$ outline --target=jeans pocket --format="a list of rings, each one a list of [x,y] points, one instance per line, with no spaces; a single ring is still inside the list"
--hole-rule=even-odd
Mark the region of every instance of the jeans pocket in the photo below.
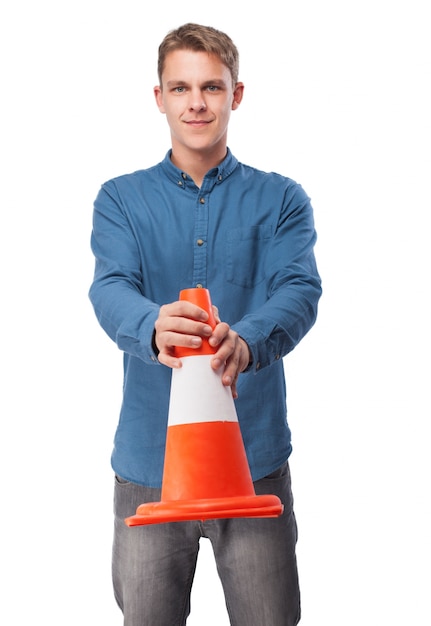
[[[266,476],[263,480],[272,480],[276,479],[283,478],[287,475],[290,475],[290,473],[288,461],[284,463],[278,468],[273,472]]]
[[[125,479],[124,479],[117,474],[115,474],[115,480],[117,484],[121,485],[125,485],[130,484],[130,481],[128,481]]]

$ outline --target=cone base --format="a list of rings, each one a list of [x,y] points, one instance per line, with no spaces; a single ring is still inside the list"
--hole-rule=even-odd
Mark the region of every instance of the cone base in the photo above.
[[[205,520],[222,518],[277,517],[281,515],[284,507],[278,497],[273,495],[249,496],[221,498],[202,500],[184,500],[147,503],[139,506],[135,515],[124,519],[128,527],[177,521]]]

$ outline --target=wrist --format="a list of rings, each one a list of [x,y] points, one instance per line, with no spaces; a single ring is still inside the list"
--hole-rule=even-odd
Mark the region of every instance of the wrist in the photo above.
[[[244,355],[242,359],[242,366],[241,372],[245,372],[249,371],[252,367],[253,363],[253,357],[250,349],[247,342],[240,336],[239,338],[241,343],[242,349],[242,354]]]
[[[152,341],[151,343],[154,354],[158,357],[160,351],[157,346],[155,338],[156,336],[156,332],[154,329],[152,336]]]

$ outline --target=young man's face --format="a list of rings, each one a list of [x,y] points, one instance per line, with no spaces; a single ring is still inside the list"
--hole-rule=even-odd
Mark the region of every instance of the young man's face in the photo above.
[[[226,151],[227,129],[231,111],[239,106],[243,93],[242,82],[233,87],[230,71],[215,55],[187,50],[177,50],[167,54],[162,79],[162,85],[154,88],[156,101],[160,111],[166,114],[171,133],[173,153],[178,159],[188,159],[198,156],[207,157],[224,158]]]

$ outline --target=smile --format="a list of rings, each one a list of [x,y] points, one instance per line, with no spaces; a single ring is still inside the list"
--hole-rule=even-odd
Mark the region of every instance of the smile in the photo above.
[[[202,120],[191,120],[184,122],[188,125],[197,127],[201,127],[205,126],[210,123],[210,121]]]

